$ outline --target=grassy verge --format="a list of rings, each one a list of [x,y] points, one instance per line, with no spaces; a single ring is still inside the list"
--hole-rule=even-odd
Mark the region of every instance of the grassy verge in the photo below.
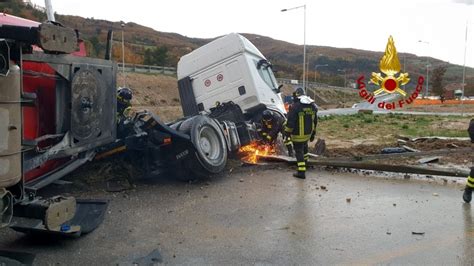
[[[470,118],[458,116],[425,116],[394,114],[383,115],[363,114],[357,114],[345,116],[331,116],[320,118],[318,128],[318,136],[332,140],[338,140],[345,141],[369,139],[373,142],[378,143],[385,143],[394,141],[397,135],[402,135],[414,137],[431,136],[458,137],[468,137],[467,130]]]

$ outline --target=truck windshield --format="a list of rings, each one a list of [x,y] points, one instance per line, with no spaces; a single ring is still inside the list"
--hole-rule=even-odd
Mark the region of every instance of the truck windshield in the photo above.
[[[276,93],[278,92],[278,85],[275,77],[272,70],[272,66],[268,61],[261,59],[263,60],[261,60],[257,62],[256,60],[256,65],[258,72],[261,77],[270,88]]]

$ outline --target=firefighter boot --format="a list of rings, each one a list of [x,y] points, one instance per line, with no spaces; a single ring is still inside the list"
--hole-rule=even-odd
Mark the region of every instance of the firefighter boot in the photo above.
[[[304,179],[306,178],[305,173],[306,172],[300,171],[299,171],[295,173],[294,172],[293,176],[300,179]]]
[[[474,189],[470,188],[472,187],[466,186],[465,191],[464,189],[463,199],[466,203],[470,203],[472,199],[472,190]]]

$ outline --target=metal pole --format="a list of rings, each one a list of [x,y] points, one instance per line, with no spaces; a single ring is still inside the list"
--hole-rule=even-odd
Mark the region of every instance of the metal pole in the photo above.
[[[55,21],[54,11],[53,10],[51,0],[45,0],[45,5],[48,21]]]
[[[125,24],[123,22],[121,23],[122,29],[122,69],[123,83],[123,87],[127,86],[126,85],[125,74],[125,60],[124,55],[125,57],[124,46],[124,28]]]
[[[303,87],[305,94],[307,93],[306,84],[306,5],[303,5],[304,9],[304,43],[303,60]]]
[[[346,71],[344,71],[344,87],[345,89],[347,85],[346,76]]]
[[[463,105],[465,90],[465,75],[466,71],[465,67],[466,63],[466,54],[467,48],[468,30],[468,20],[466,23],[465,40],[464,58],[463,66],[462,83],[462,88],[461,105],[461,113],[463,116]]]
[[[306,94],[306,5],[301,5],[303,6],[299,6],[291,8],[286,9],[282,9],[281,12],[284,12],[300,8],[303,8],[304,10],[304,36],[303,61],[303,89],[305,92]]]
[[[425,97],[427,97],[429,92],[429,61],[427,57],[426,73],[427,74],[426,77],[427,75],[426,84]]]
[[[426,85],[425,92],[423,96],[423,98],[427,97],[429,92],[429,58],[427,54],[426,73],[427,73],[426,78]],[[428,47],[430,43],[425,41],[420,40],[417,42],[426,44]]]
[[[317,80],[317,68],[320,67],[327,67],[328,65],[329,64],[325,64],[321,65],[315,65],[315,78],[314,79],[316,84]]]
[[[404,58],[403,63],[403,72],[406,73],[406,53],[404,53],[404,57],[402,58]],[[403,85],[403,89],[405,90],[405,86],[407,85]]]

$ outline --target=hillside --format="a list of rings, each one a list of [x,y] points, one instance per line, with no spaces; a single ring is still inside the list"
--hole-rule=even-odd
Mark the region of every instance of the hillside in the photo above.
[[[162,65],[175,67],[180,57],[212,40],[208,39],[191,38],[175,33],[162,32],[131,22],[122,24],[125,42],[125,62],[139,64],[157,62]],[[378,66],[382,53],[370,51],[346,48],[338,48],[308,45],[307,50],[308,71],[307,75],[308,79],[329,84],[342,86],[344,82],[344,74],[337,69],[345,69],[347,81],[353,81],[363,74],[367,77],[374,71],[378,71]],[[121,62],[121,48],[122,26],[121,22],[116,22],[71,16],[56,15],[56,19],[66,26],[77,29],[81,32],[81,36],[85,41],[90,56],[104,57],[106,38],[108,30],[113,30],[116,43],[113,50],[114,59]],[[274,64],[277,77],[296,79],[302,79],[303,46],[298,45],[254,34],[243,34]],[[450,64],[434,58],[419,57],[413,54],[400,53],[399,57],[403,67],[405,60],[406,70],[413,77],[426,74],[426,65],[427,59],[432,66],[447,65],[447,70],[443,84],[456,82],[460,84],[462,72],[462,66]],[[34,20],[42,21],[46,18],[43,13],[30,7],[22,5],[20,0],[15,0],[0,4],[0,8],[7,12]],[[466,94],[474,96],[474,68],[467,68],[466,73],[467,79]],[[328,67],[319,68],[316,74],[313,67],[318,64],[328,64]],[[156,51],[158,60],[153,61],[151,57],[152,51]]]

